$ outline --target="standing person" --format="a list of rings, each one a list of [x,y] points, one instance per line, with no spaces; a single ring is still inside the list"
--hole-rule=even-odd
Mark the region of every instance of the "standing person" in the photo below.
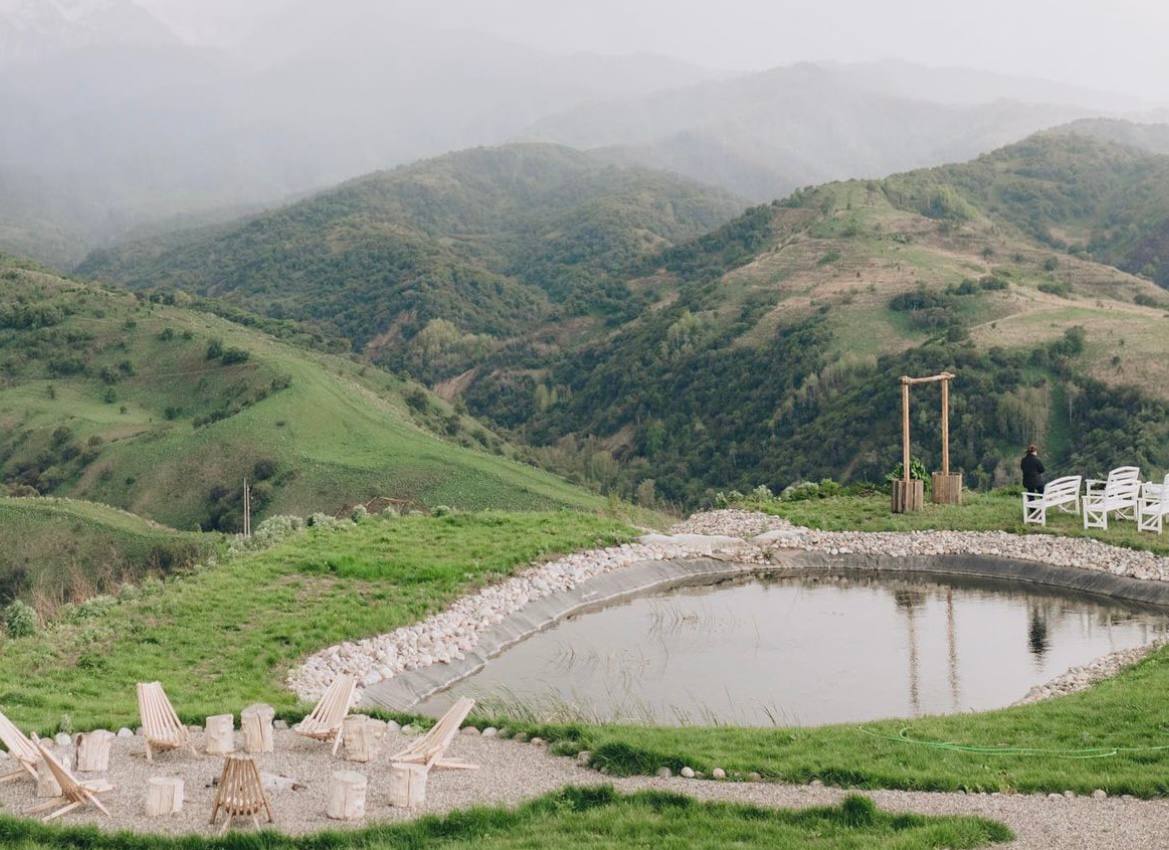
[[[1020,464],[1023,476],[1024,491],[1038,493],[1042,493],[1044,486],[1043,474],[1045,473],[1045,468],[1038,456],[1037,447],[1033,444],[1028,446],[1027,452],[1023,457]]]

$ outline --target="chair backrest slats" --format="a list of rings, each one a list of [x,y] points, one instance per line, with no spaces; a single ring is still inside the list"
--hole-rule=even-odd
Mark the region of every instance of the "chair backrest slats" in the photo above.
[[[331,729],[339,726],[348,712],[356,684],[355,678],[347,674],[340,674],[328,687],[315,707],[302,723],[307,728],[316,726],[325,729]]]
[[[40,760],[39,748],[14,725],[4,714],[0,713],[0,740],[12,757],[31,764]]]
[[[394,757],[400,760],[415,759],[430,762],[441,756],[449,747],[462,724],[475,705],[475,700],[468,698],[460,698],[435,724],[431,729],[404,751]]]

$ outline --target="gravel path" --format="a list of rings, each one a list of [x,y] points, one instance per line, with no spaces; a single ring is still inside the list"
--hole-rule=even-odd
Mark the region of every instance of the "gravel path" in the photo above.
[[[352,764],[330,756],[330,747],[278,729],[275,754],[256,757],[262,771],[294,777],[304,788],[269,793],[279,831],[290,834],[363,826],[380,821],[393,821],[480,805],[513,805],[570,785],[612,784],[623,792],[654,789],[678,792],[703,800],[732,801],[772,807],[802,807],[837,803],[849,792],[825,787],[675,778],[637,777],[610,779],[578,765],[575,760],[550,755],[543,746],[470,734],[457,737],[451,755],[481,765],[479,771],[444,771],[431,774],[426,803],[414,811],[388,806],[388,755],[410,740],[408,736],[388,732],[380,759],[368,764]],[[1169,829],[1169,801],[1048,797],[1041,795],[970,795],[914,792],[879,791],[863,792],[884,809],[928,814],[976,814],[1006,823],[1019,838],[1008,847],[1018,850],[1069,850],[1083,848],[1139,850],[1165,847]],[[105,829],[170,834],[213,833],[207,822],[212,802],[212,781],[221,772],[222,758],[174,751],[157,756],[153,766],[145,762],[141,737],[114,739],[109,778],[118,788],[102,796],[113,817],[107,821],[93,810],[75,812],[60,819],[64,825],[91,824]],[[328,820],[324,815],[330,774],[335,770],[357,770],[369,777],[366,819],[347,823]],[[148,820],[143,813],[144,787],[149,776],[179,776],[185,779],[185,803],[181,814]],[[35,802],[33,782],[21,781],[0,785],[0,805],[17,814]],[[240,829],[252,828],[240,820]]]

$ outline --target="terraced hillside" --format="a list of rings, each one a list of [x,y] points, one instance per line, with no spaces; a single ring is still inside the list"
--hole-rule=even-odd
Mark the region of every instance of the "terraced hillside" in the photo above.
[[[34,266],[7,259],[0,266],[0,476],[12,491],[74,496],[115,505],[175,527],[238,530],[243,476],[251,477],[258,515],[336,510],[379,495],[429,505],[475,508],[599,507],[602,500],[562,480],[505,457],[513,451],[505,442],[418,386],[344,358],[306,350],[213,315],[63,279]]]

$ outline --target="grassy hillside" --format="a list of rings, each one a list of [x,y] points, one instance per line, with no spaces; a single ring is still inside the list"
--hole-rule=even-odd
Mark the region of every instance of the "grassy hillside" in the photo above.
[[[1044,133],[968,163],[804,189],[689,240],[662,239],[642,252],[614,248],[643,233],[618,214],[601,217],[614,226],[594,242],[570,227],[540,231],[539,252],[516,236],[515,188],[500,194],[502,164],[522,157],[530,212],[555,222],[566,189],[560,184],[545,203],[532,187],[533,162],[577,157],[556,148],[521,148],[456,155],[393,174],[430,186],[442,174],[444,203],[403,202],[436,195],[396,185],[385,197],[431,251],[452,251],[544,300],[533,312],[496,302],[483,309],[501,320],[490,327],[467,317],[480,303],[461,294],[401,317],[366,349],[533,446],[548,465],[645,501],[695,504],[726,488],[781,487],[803,478],[882,479],[898,459],[896,376],[949,369],[958,373],[953,414],[954,460],[974,485],[1011,481],[1022,444],[1038,441],[1053,464],[1103,470],[1124,459],[1157,471],[1169,465],[1169,365],[1163,355],[1169,296],[1153,282],[1160,266],[1147,260],[1169,215],[1169,158],[1105,140],[1065,133]],[[929,465],[938,462],[937,404],[923,391],[914,412],[918,452]],[[216,241],[218,267],[253,271],[258,252],[229,241]],[[563,291],[588,296],[583,315],[556,301],[565,256],[586,282]],[[138,283],[179,279],[190,267],[165,253]],[[332,292],[296,277],[263,295],[279,306],[290,292]],[[358,202],[353,185],[293,211]],[[348,274],[348,265],[317,253],[322,281]],[[292,243],[264,243],[274,262],[289,263],[283,248]],[[464,191],[472,175],[493,174],[486,188]],[[367,210],[375,183],[358,183]],[[513,292],[501,283],[492,298]]]
[[[1169,296],[1150,281],[1044,242],[946,175],[976,175],[986,159],[1011,160],[1049,148],[1055,169],[1069,151],[1088,146],[1082,168],[1092,173],[1100,143],[1042,137],[964,166],[915,172],[881,181],[849,181],[799,192],[782,202],[755,209],[715,233],[665,251],[632,284],[654,307],[609,333],[571,339],[535,364],[531,359],[491,360],[462,385],[470,409],[513,430],[564,464],[585,468],[630,493],[650,479],[658,496],[691,504],[724,487],[783,486],[802,478],[882,479],[898,458],[897,375],[956,371],[953,425],[955,461],[975,484],[1009,482],[1022,444],[1038,440],[1054,463],[1101,471],[1125,458],[1157,471],[1169,465],[1169,377],[1163,354]],[[928,464],[938,463],[937,398],[921,391],[915,410],[916,450]],[[1144,157],[1156,171],[1160,160],[1115,147],[1120,160]]]
[[[116,727],[132,723],[137,715],[134,682],[162,679],[177,710],[189,721],[263,700],[285,713],[297,709],[297,699],[283,684],[289,668],[308,654],[341,641],[388,632],[442,610],[461,595],[505,576],[535,560],[581,549],[612,545],[631,539],[636,532],[620,522],[572,511],[537,513],[489,512],[438,517],[371,517],[356,525],[348,521],[302,530],[274,548],[167,581],[145,585],[97,608],[54,621],[37,635],[5,640],[0,658],[0,689],[5,694],[3,711],[18,725],[48,732],[67,714],[80,726]]]
[[[328,512],[378,496],[468,508],[598,508],[602,500],[557,478],[505,457],[511,450],[502,440],[417,386],[341,357],[307,351],[212,315],[79,284],[8,260],[0,270],[0,478],[13,489],[83,498],[115,505],[179,528],[238,529],[243,476],[252,478],[258,514]]]
[[[81,501],[38,498],[0,498],[0,524],[6,544],[0,549],[0,604],[18,596],[33,603],[44,613],[50,613],[59,603],[80,601],[97,593],[112,591],[126,581],[135,581],[148,574],[165,575],[214,554],[219,546],[217,537],[176,531],[107,506]]]
[[[1088,123],[1075,132],[1059,131],[1040,134],[967,163],[936,169],[926,175],[909,175],[912,185],[902,189],[897,180],[890,180],[894,192],[904,191],[903,202],[912,208],[928,209],[935,187],[946,187],[979,212],[1011,224],[1038,241],[1059,250],[1090,257],[1169,286],[1169,157],[1164,155],[1165,130],[1118,123]],[[932,211],[934,215],[959,216],[967,214],[958,208]]]
[[[654,171],[613,166],[571,149],[546,144],[472,149],[361,178],[288,207],[219,228],[134,244],[94,255],[78,270],[85,275],[141,288],[173,288],[232,300],[274,316],[311,320],[350,338],[356,347],[394,359],[432,360],[435,347],[490,349],[555,315],[602,318],[628,315],[633,301],[620,275],[633,262],[662,247],[697,235],[734,216],[743,206],[726,193]],[[420,339],[418,333],[439,318],[444,321]]]

